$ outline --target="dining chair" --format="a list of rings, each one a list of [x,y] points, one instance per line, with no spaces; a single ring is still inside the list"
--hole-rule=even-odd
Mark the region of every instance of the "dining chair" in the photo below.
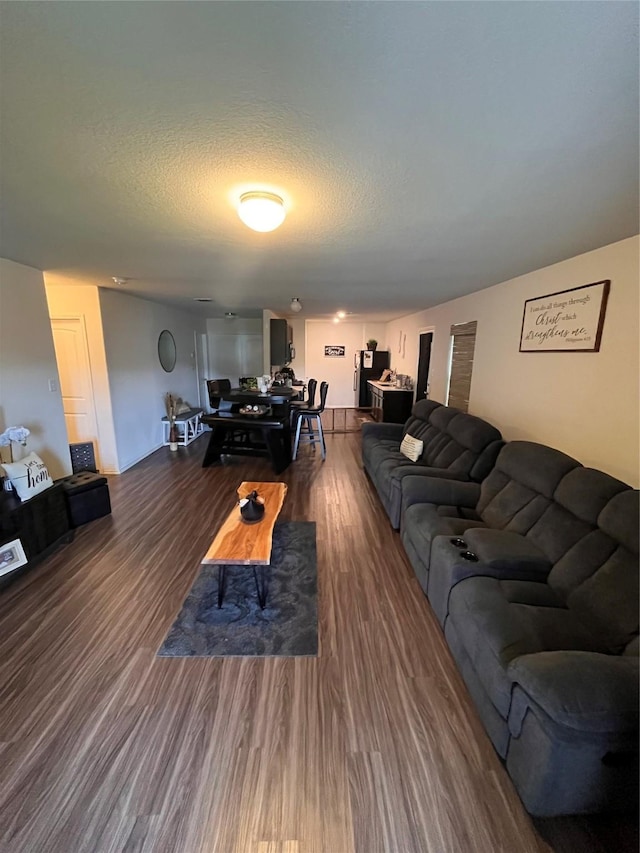
[[[313,407],[315,402],[315,397],[317,384],[317,380],[312,378],[308,380],[307,387],[307,400],[297,401],[290,402],[290,420],[292,427],[295,423],[298,411],[308,409]]]
[[[222,394],[231,390],[231,381],[228,379],[211,379],[207,381],[207,385],[210,403],[212,407],[216,407],[220,399]]]
[[[316,440],[320,445],[322,460],[326,460],[326,446],[322,427],[321,416],[325,408],[329,384],[324,380],[320,385],[319,396],[320,398],[319,407],[297,408],[295,411],[296,425],[294,445],[292,459],[296,460],[299,445],[301,441],[306,441],[312,444],[314,451]],[[302,432],[302,427],[304,421],[307,428],[307,432]],[[314,423],[317,428],[317,433],[314,427]]]
[[[231,410],[232,403],[222,399],[222,395],[231,390],[231,381],[228,379],[217,379],[213,380],[207,380],[207,387],[210,407],[214,410]]]

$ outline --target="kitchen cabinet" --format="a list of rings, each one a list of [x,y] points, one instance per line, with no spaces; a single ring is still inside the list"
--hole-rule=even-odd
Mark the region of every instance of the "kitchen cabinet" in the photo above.
[[[291,348],[292,346],[292,329],[289,325],[286,319],[270,319],[270,365],[282,367],[291,362],[292,358]]]
[[[413,391],[384,385],[374,381],[368,381],[371,394],[372,416],[378,422],[404,423],[409,417],[413,403]]]

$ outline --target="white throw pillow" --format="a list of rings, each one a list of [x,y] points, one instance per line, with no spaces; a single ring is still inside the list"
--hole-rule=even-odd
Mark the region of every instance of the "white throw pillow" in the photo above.
[[[424,444],[422,440],[417,439],[408,434],[406,434],[402,441],[400,448],[401,453],[407,457],[410,461],[414,462],[418,461],[423,451]]]
[[[3,463],[3,467],[12,484],[21,500],[25,501],[52,486],[53,482],[46,466],[37,454],[31,453],[21,460],[10,463]]]

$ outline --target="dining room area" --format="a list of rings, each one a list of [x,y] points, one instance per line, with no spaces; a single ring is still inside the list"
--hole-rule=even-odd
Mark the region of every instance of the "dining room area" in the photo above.
[[[322,421],[329,385],[325,382],[318,383],[316,379],[294,381],[289,374],[278,373],[274,376],[240,377],[236,386],[228,378],[207,380],[210,412],[202,416],[201,423],[210,430],[208,442],[201,467],[223,462],[224,456],[245,456],[268,457],[275,474],[280,474],[296,459],[301,445],[309,444],[315,453],[317,445],[322,461],[327,457]]]

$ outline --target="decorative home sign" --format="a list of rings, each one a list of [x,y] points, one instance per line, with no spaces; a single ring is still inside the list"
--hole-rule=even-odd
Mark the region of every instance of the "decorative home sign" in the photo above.
[[[324,357],[345,357],[346,353],[346,347],[342,345],[334,345],[330,346],[324,346]]]
[[[520,343],[520,352],[599,351],[607,300],[610,288],[610,280],[606,280],[525,301]]]

